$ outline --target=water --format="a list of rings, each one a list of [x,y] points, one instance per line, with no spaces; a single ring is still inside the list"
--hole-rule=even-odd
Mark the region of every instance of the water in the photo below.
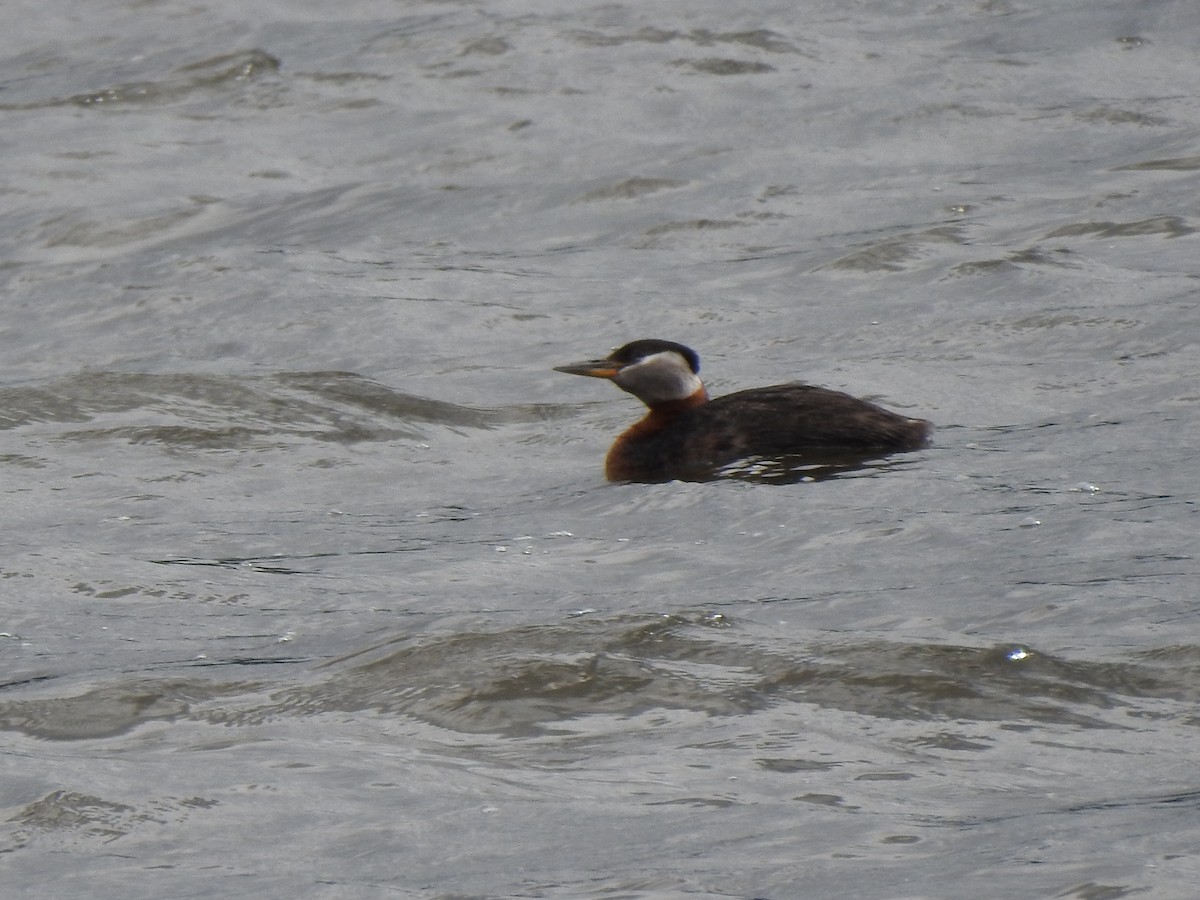
[[[5,137],[0,224],[0,457],[7,514],[0,600],[3,848],[7,894],[97,898],[275,896],[1192,897],[1197,879],[1197,488],[1197,184],[1200,108],[1193,89],[1200,16],[1189,2],[730,5],[726,4],[353,3],[338,4],[13,4],[0,40],[0,109]],[[935,446],[817,482],[606,485],[601,461],[612,436],[639,413],[631,397],[551,368],[650,335],[696,346],[713,393],[799,378],[852,392],[938,423]]]

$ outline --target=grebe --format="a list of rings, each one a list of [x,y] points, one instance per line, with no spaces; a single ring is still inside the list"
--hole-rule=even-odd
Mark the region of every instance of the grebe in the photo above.
[[[670,341],[643,338],[622,346],[601,359],[555,367],[559,372],[607,379],[646,403],[649,413],[619,436],[606,457],[606,477],[612,481],[660,481],[710,475],[726,464],[753,457],[852,458],[861,460],[926,446],[933,428],[929,421],[905,417],[853,396],[824,388],[795,383],[743,390],[711,400],[699,376],[699,356],[692,348]]]

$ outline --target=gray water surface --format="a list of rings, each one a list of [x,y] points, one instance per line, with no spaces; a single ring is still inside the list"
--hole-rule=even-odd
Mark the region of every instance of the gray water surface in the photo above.
[[[0,37],[0,297],[0,464],[6,513],[0,573],[0,847],[6,896],[153,897],[1193,897],[1200,878],[1198,499],[1200,12],[1191,0],[935,3],[422,3],[66,3],[11,3]],[[640,409],[608,385],[551,370],[641,336],[683,341],[699,350],[712,393],[802,378],[935,421],[935,445],[821,480],[608,485],[602,476],[605,448]]]

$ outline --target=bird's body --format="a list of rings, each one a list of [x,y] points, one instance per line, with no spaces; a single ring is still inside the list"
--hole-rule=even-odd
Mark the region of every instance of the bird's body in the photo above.
[[[754,457],[778,459],[785,457],[831,458],[839,455],[864,458],[920,448],[928,443],[932,427],[926,420],[909,418],[841,392],[799,383],[748,389],[710,400],[698,376],[699,358],[690,348],[666,340],[639,340],[615,350],[607,358],[557,368],[563,372],[607,378],[644,401],[649,408],[647,415],[620,435],[606,457],[606,476],[612,481],[656,481],[702,477],[729,463]]]

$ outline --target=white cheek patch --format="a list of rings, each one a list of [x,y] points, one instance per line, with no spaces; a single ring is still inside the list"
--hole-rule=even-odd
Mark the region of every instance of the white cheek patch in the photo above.
[[[616,384],[649,404],[683,399],[690,396],[703,387],[698,375],[692,372],[687,360],[674,351],[663,351],[646,357],[634,364],[624,367],[614,380]]]

